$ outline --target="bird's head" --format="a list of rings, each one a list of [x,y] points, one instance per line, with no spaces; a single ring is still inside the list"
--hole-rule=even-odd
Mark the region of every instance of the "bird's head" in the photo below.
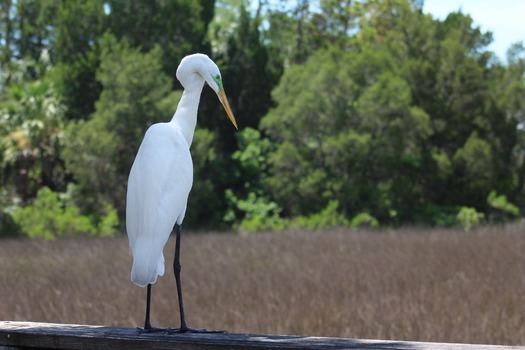
[[[238,129],[237,124],[230,107],[223,85],[222,76],[218,67],[207,55],[201,54],[195,54],[184,57],[177,71],[177,77],[182,84],[185,85],[185,78],[189,75],[188,71],[192,73],[196,73],[201,76],[204,80],[216,93],[228,116],[233,125]]]
[[[218,97],[224,108],[230,120],[237,130],[238,128],[237,124],[230,107],[223,85],[222,77],[217,66],[210,60],[211,63],[215,66],[216,70],[208,70],[208,77],[204,79],[212,89],[216,92]]]

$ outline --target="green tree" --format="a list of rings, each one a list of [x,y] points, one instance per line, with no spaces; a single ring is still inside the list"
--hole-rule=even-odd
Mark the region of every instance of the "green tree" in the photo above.
[[[42,187],[38,192],[37,196],[32,204],[16,211],[13,216],[15,220],[21,228],[23,232],[31,238],[43,238],[47,240],[53,240],[60,237],[73,236],[84,234],[95,236],[110,236],[116,234],[116,226],[118,226],[118,219],[115,210],[107,207],[108,213],[100,220],[98,224],[93,223],[89,217],[81,214],[79,208],[73,204],[69,203],[67,199],[46,187]]]
[[[248,231],[254,231],[284,228],[284,223],[279,216],[281,208],[270,195],[268,188],[268,155],[275,147],[268,138],[264,138],[258,130],[251,128],[246,128],[237,134],[239,149],[233,153],[232,157],[235,162],[235,168],[239,171],[235,175],[239,178],[239,182],[244,183],[242,187],[234,189],[227,189],[225,193],[228,207],[223,219],[237,229]]]
[[[517,191],[508,190],[513,186],[507,186],[499,190],[507,193],[510,198],[523,206],[525,203],[522,198],[525,191],[525,83],[525,47],[523,43],[516,43],[509,48],[507,55],[507,66],[497,65],[492,69],[490,82],[491,94],[495,100],[496,108],[500,111],[491,126],[494,130],[498,130],[504,137],[500,137],[498,141],[498,149],[505,149],[508,156],[500,160],[504,169],[513,172],[512,178],[517,179],[515,186]]]
[[[96,76],[103,86],[103,90],[96,104],[96,111],[89,120],[70,123],[66,129],[64,157],[67,167],[73,174],[78,185],[76,199],[87,212],[97,213],[103,202],[108,202],[118,210],[120,217],[124,215],[127,177],[142,138],[148,126],[155,122],[168,121],[175,109],[176,95],[171,93],[171,79],[162,72],[162,50],[157,46],[147,53],[141,53],[139,49],[131,47],[126,40],[118,42],[114,37],[107,35],[102,45],[101,64]]]
[[[181,92],[174,74],[182,56],[197,51],[210,54],[220,66],[231,106],[242,130],[238,133],[229,125],[213,91],[204,88],[193,147],[195,179],[186,222],[193,227],[224,227],[221,221],[258,230],[303,221],[312,226],[364,222],[377,224],[428,223],[451,225],[469,219],[473,209],[491,220],[502,211],[506,219],[516,218],[525,204],[525,49],[521,42],[510,47],[506,65],[487,49],[493,34],[481,30],[467,13],[453,12],[442,21],[422,12],[422,0],[317,1],[277,2],[259,1],[255,10],[248,0],[151,1],[95,0],[1,0],[0,5],[0,59],[2,78],[0,93],[1,230],[17,230],[11,216],[19,206],[34,206],[39,188],[46,187],[62,195],[73,181],[71,196],[83,215],[89,215],[96,229],[114,207],[123,218],[126,180],[140,141],[149,124],[170,120]]]
[[[64,190],[66,185],[66,176],[63,162],[61,158],[62,137],[63,133],[65,108],[53,80],[49,78],[53,70],[49,64],[49,58],[45,51],[39,61],[34,61],[30,58],[18,61],[16,65],[11,65],[11,70],[3,72],[5,81],[9,80],[9,84],[5,85],[0,104],[0,159],[2,167],[2,184],[10,191],[14,201],[18,198],[25,204],[35,196],[40,186],[47,186],[56,190]],[[38,76],[37,80],[32,80],[34,75]]]
[[[466,203],[484,204],[484,200],[494,185],[496,179],[493,167],[493,154],[489,143],[479,137],[477,133],[473,132],[462,147],[457,150],[453,158],[453,164],[455,168],[455,179],[462,182],[458,185],[462,190],[461,196]]]
[[[60,83],[61,90],[67,109],[67,117],[71,120],[86,119],[94,110],[95,101],[98,99],[101,89],[100,83],[96,80],[95,74],[100,62],[100,50],[99,45],[102,34],[106,31],[105,27],[104,0],[88,0],[84,1],[65,1],[57,2],[51,19],[56,34],[50,38],[52,46],[53,58],[57,66],[57,79]]]
[[[241,122],[240,127],[257,127],[261,118],[265,115],[271,105],[271,91],[277,83],[282,73],[282,66],[281,62],[272,58],[272,52],[263,42],[263,38],[259,28],[262,18],[252,16],[242,4],[238,7],[229,8],[224,5],[218,15],[227,16],[227,22],[231,23],[235,19],[235,26],[230,33],[217,35],[217,39],[222,41],[214,55],[223,75],[224,85],[229,97],[234,113]],[[217,106],[216,99],[211,97],[214,93],[205,88],[201,104],[200,113],[203,117],[199,117],[199,124],[216,132],[222,136],[218,141],[219,152],[223,154],[232,154],[237,148],[234,131],[229,124],[224,122],[224,112]]]
[[[504,195],[498,195],[495,191],[491,191],[487,198],[487,202],[491,209],[489,219],[492,221],[506,221],[518,217],[519,213],[519,208],[515,205],[507,200],[507,197]]]
[[[356,45],[387,47],[393,58],[401,68],[400,73],[409,84],[413,101],[430,116],[431,135],[424,148],[422,159],[426,173],[419,181],[430,212],[434,212],[435,206],[442,207],[445,212],[456,206],[467,205],[486,209],[484,198],[493,188],[505,193],[512,193],[515,150],[518,132],[516,121],[505,116],[506,103],[497,96],[507,84],[501,81],[505,68],[493,64],[495,58],[486,48],[492,39],[491,33],[485,33],[474,25],[471,17],[460,12],[452,13],[442,22],[422,13],[419,3],[400,0],[396,1],[369,1],[364,6],[362,28],[356,35]],[[477,137],[485,142],[485,150],[492,156],[484,158],[492,173],[486,177],[481,194],[465,189],[466,184],[473,185],[469,176],[457,162],[452,166],[454,157],[458,151],[465,156],[464,150],[460,152],[474,131]]]
[[[18,59],[27,58],[38,60],[43,49],[49,50],[47,43],[52,35],[52,27],[48,21],[53,7],[53,0],[5,0],[0,2],[0,15],[2,20],[0,22],[0,40],[2,48],[0,52],[0,63],[3,67]]]
[[[228,87],[229,94],[233,96],[232,101],[239,114],[243,116],[243,127],[257,127],[261,118],[271,105],[271,91],[278,81],[281,75],[280,62],[272,61],[269,49],[263,42],[259,28],[261,18],[252,18],[247,10],[241,5],[236,31],[228,39],[225,52],[221,53],[219,60],[225,63],[224,75],[225,83]]]
[[[495,76],[489,63],[493,56],[486,49],[492,36],[473,26],[472,18],[461,13],[452,13],[442,22],[422,13],[420,2],[378,0],[354,5],[335,28],[344,28],[348,38],[342,42],[355,48],[345,54],[332,49],[317,51],[304,65],[294,66],[287,70],[273,96],[277,105],[262,121],[263,128],[279,145],[270,158],[273,175],[270,179],[272,192],[283,204],[285,214],[300,215],[318,212],[332,199],[336,199],[347,216],[357,214],[360,207],[382,221],[405,222],[436,215],[435,209],[441,206],[444,214],[455,207],[465,205],[487,210],[485,197],[493,189],[507,193],[512,189],[514,150],[519,130],[516,122],[503,117],[502,103],[498,104],[491,89]],[[360,30],[352,35],[348,30],[356,13],[360,13]],[[334,34],[334,28],[325,30]]]
[[[281,73],[281,65],[278,60],[272,60],[269,48],[264,44],[260,28],[261,19],[258,15],[252,16],[241,1],[220,2],[214,21],[210,28],[212,44],[216,50],[214,53],[215,59],[222,72],[225,87],[234,113],[240,122],[240,128],[257,127],[261,118],[267,111],[271,104],[270,92],[276,84]],[[235,155],[240,146],[238,134],[228,122],[212,89],[204,88],[200,102],[198,124],[196,138],[192,147],[193,162],[200,165],[195,167],[195,182],[189,202],[187,224],[199,223],[200,226],[224,227],[223,218],[236,205],[232,203],[232,198],[244,200],[247,194],[245,187],[250,180],[239,175],[245,172]],[[226,191],[232,192],[232,196],[225,196]]]
[[[192,155],[194,174],[194,180],[190,196],[188,202],[188,206],[184,222],[185,226],[191,228],[209,228],[215,230],[225,228],[222,224],[222,217],[225,210],[224,186],[232,180],[229,177],[230,173],[225,165],[225,158],[217,152],[217,134],[208,129],[196,127],[195,132],[190,151]]]
[[[119,0],[109,0],[105,2],[109,9],[108,22],[108,29],[119,39],[126,38],[131,46],[138,47],[144,52],[150,51],[153,47],[158,46],[162,48],[162,63],[164,73],[170,77],[174,78],[180,60],[186,55],[196,52],[209,53],[210,49],[206,35],[208,30],[208,26],[213,17],[215,0],[174,0],[170,1],[158,0],[139,0],[135,1]]]
[[[407,189],[407,184],[416,180],[421,174],[421,159],[422,145],[430,134],[429,118],[422,110],[412,105],[409,85],[395,74],[396,68],[386,51],[368,50],[361,52],[344,52],[336,49],[318,51],[304,65],[293,67],[286,72],[274,94],[277,105],[262,121],[262,126],[278,144],[277,149],[270,157],[273,173],[269,181],[275,195],[283,205],[287,214],[302,215],[318,212],[327,206],[328,202],[335,199],[339,202],[343,213],[350,216],[366,209],[374,216],[387,219],[394,211],[399,215],[408,215],[409,208],[420,198],[418,185]]]
[[[268,45],[272,50],[272,54],[277,56],[286,65],[303,63],[317,50],[331,46],[335,46],[344,49],[349,49],[352,45],[352,34],[358,26],[359,14],[361,10],[361,3],[349,0],[342,1],[328,0],[316,1],[303,0],[295,2],[293,6],[285,2],[275,3],[259,2],[258,13],[265,12],[265,19],[268,27],[263,31],[263,35]],[[265,7],[267,11],[262,11],[260,7]]]

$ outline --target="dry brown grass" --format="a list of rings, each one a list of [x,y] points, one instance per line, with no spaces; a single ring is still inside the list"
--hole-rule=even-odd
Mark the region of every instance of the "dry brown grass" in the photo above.
[[[515,226],[489,228],[470,233],[448,230],[424,230],[412,229],[377,232],[348,232],[338,231],[311,233],[289,232],[278,234],[237,235],[229,234],[182,234],[182,274],[187,317],[190,326],[241,332],[330,336],[388,339],[478,343],[525,344],[525,226]],[[133,285],[129,279],[131,260],[126,237],[114,239],[82,239],[51,242],[23,240],[0,240],[0,319],[125,326],[139,326],[143,322],[145,290]],[[175,284],[169,265],[173,255],[174,241],[170,240],[165,251],[168,259],[167,274],[153,286],[152,323],[159,326],[179,326]]]

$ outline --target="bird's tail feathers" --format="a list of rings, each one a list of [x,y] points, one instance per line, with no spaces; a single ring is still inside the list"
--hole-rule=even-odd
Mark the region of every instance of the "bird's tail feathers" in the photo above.
[[[153,242],[145,240],[141,242],[137,242],[132,249],[133,255],[133,264],[131,274],[131,280],[137,285],[143,287],[156,282],[157,276],[162,276],[165,271],[164,257],[161,249],[155,249]]]

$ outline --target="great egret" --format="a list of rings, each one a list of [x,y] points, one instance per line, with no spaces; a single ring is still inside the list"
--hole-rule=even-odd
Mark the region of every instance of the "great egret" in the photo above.
[[[180,244],[182,225],[186,210],[188,197],[193,181],[193,167],[190,150],[196,124],[198,107],[201,93],[205,82],[216,92],[230,120],[237,130],[236,121],[231,111],[224,89],[220,71],[216,64],[205,54],[193,54],[182,59],[175,75],[185,88],[171,122],[153,124],[146,132],[131,169],[128,181],[126,212],[126,227],[133,259],[131,279],[135,284],[147,288],[146,313],[144,331],[164,330],[151,327],[150,315],[151,286],[156,282],[157,276],[162,276],[165,272],[163,249],[174,227],[176,232],[175,256],[173,265],[177,288],[181,327],[171,331],[180,332],[208,332],[203,329],[188,328],[185,320],[180,275]]]

